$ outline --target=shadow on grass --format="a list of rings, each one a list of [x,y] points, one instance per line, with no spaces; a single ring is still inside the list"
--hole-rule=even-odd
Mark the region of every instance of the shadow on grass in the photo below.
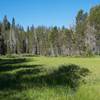
[[[27,83],[30,82],[31,82],[33,86],[41,86],[39,87],[44,86],[50,87],[61,86],[67,86],[74,90],[76,90],[79,86],[81,82],[84,82],[84,78],[82,77],[85,77],[87,74],[88,76],[89,70],[85,68],[80,68],[79,66],[75,65],[71,64],[73,65],[61,65],[59,68],[59,69],[45,75],[43,75],[35,77],[33,76],[34,77],[30,79],[26,79],[23,81]]]
[[[18,68],[17,66],[17,71],[15,70],[17,72],[11,73],[1,73],[0,76],[0,90],[9,89],[22,89],[26,87],[23,87],[23,86],[25,79],[21,78],[26,75],[30,77],[31,75],[35,76],[33,75],[38,75],[38,73],[40,73],[42,71],[40,67],[42,65],[28,65],[30,66],[26,65],[28,66],[21,66]],[[27,86],[28,86],[28,84],[24,85]]]
[[[25,59],[25,58],[19,58],[19,59],[0,59],[0,72],[12,71],[12,70],[18,69],[18,68],[27,68],[28,67],[28,68],[33,66],[29,66],[29,65],[28,66],[21,63],[28,62],[28,59]],[[22,64],[21,66],[20,64]],[[35,64],[34,66],[36,66]],[[20,65],[20,66],[19,65]]]
[[[18,70],[14,73],[1,73],[0,76],[0,90],[13,89],[13,90],[17,89],[16,90],[28,88],[37,87],[41,87],[45,86],[49,87],[62,86],[66,86],[66,85],[71,88],[74,89],[75,89],[79,86],[80,82],[84,79],[82,78],[85,77],[89,72],[89,70],[84,68],[80,68],[79,66],[75,65],[63,65],[58,68],[58,69],[51,72],[46,72],[46,69],[43,68],[42,65],[29,65],[13,66],[7,66],[7,63],[11,62],[10,63],[10,64],[21,63],[27,60],[24,59],[24,60],[19,59],[21,60],[19,61],[16,60],[15,63],[14,62],[14,60],[8,61],[10,60],[6,60],[1,63],[0,61],[0,72],[5,72],[9,70],[9,71],[16,70],[14,69]]]
[[[16,64],[21,63],[29,61],[28,60],[24,58],[21,58],[17,59],[0,59],[0,66],[3,66],[9,64]]]

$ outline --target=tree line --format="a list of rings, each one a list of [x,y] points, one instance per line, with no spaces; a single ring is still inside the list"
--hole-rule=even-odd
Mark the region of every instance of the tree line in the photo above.
[[[12,19],[12,22],[9,22],[6,15],[5,17],[4,15],[3,21],[0,22],[0,53],[1,55],[10,54],[20,54],[24,53],[37,55],[54,56],[61,56],[59,55],[65,56],[84,55],[89,55],[100,54],[100,5],[98,5],[96,6],[91,8],[89,13],[85,12],[81,8],[77,14],[76,19],[76,23],[73,27],[69,28],[66,28],[63,26],[60,28],[56,26],[52,27],[41,26],[35,27],[32,25],[30,28],[28,25],[27,30],[26,32],[23,26],[17,24],[16,26],[15,18]]]

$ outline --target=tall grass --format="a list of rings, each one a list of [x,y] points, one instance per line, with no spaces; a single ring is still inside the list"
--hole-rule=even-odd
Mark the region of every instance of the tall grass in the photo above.
[[[58,57],[19,57],[11,58],[10,56],[10,59],[5,57],[0,59],[0,78],[2,79],[0,84],[2,84],[2,81],[2,80],[6,82],[3,84],[5,88],[6,89],[2,89],[0,86],[0,100],[99,100],[100,98],[100,57],[90,58],[84,58]],[[51,78],[53,79],[57,79],[59,78],[55,75],[57,74],[52,74],[53,72],[58,73],[60,68],[59,67],[60,65],[64,65],[62,64],[66,65],[71,64],[75,64],[85,68],[87,68],[89,69],[91,73],[84,79],[86,80],[85,84],[81,84],[77,91],[74,91],[67,86],[69,85],[56,85],[50,86],[52,85],[52,81],[51,83],[48,87],[48,83],[44,84],[46,81],[47,83],[46,78],[48,79],[49,77],[49,75],[53,75],[55,76]],[[43,81],[45,82],[41,85],[36,83],[41,83]],[[63,77],[62,73],[57,76]],[[60,72],[62,72],[63,68]],[[64,69],[65,71],[66,69],[66,68]],[[42,79],[41,77],[42,75]],[[58,82],[57,80],[56,82]],[[33,87],[31,86],[33,85]],[[33,84],[32,83],[33,81]]]

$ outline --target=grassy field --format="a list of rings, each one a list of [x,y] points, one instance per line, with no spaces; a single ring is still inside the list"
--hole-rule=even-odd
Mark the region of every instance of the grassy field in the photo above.
[[[20,57],[14,58],[10,57],[10,58],[5,57],[1,57],[0,60],[0,100],[99,100],[100,98],[100,57],[82,58],[77,58],[79,57],[74,58],[68,57]],[[40,77],[44,75],[44,76],[49,77],[51,72],[52,73],[55,70],[59,69],[60,64],[61,65],[62,65],[68,64],[74,64],[78,65],[83,68],[88,68],[90,71],[89,75],[85,78],[85,84],[81,84],[77,90],[75,91],[74,91],[67,87],[69,86],[61,85],[52,85],[52,81],[49,82],[49,85],[45,80],[44,84],[43,81],[44,77]],[[38,83],[42,83],[42,85],[40,84]],[[53,75],[55,75],[54,73]]]

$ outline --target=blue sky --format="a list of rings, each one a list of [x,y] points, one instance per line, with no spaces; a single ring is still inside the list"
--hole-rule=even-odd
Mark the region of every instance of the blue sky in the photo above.
[[[16,23],[18,23],[22,25],[26,28],[26,26],[34,24],[34,26],[40,25],[53,26],[55,25],[60,26],[64,25],[64,26],[68,27],[74,24],[76,15],[79,10],[79,9],[83,9],[88,12],[91,7],[95,5],[100,4],[100,0],[1,0],[0,3],[0,20],[2,20],[3,16],[6,15],[7,15],[9,20],[11,21],[12,17],[15,17],[16,21]]]

